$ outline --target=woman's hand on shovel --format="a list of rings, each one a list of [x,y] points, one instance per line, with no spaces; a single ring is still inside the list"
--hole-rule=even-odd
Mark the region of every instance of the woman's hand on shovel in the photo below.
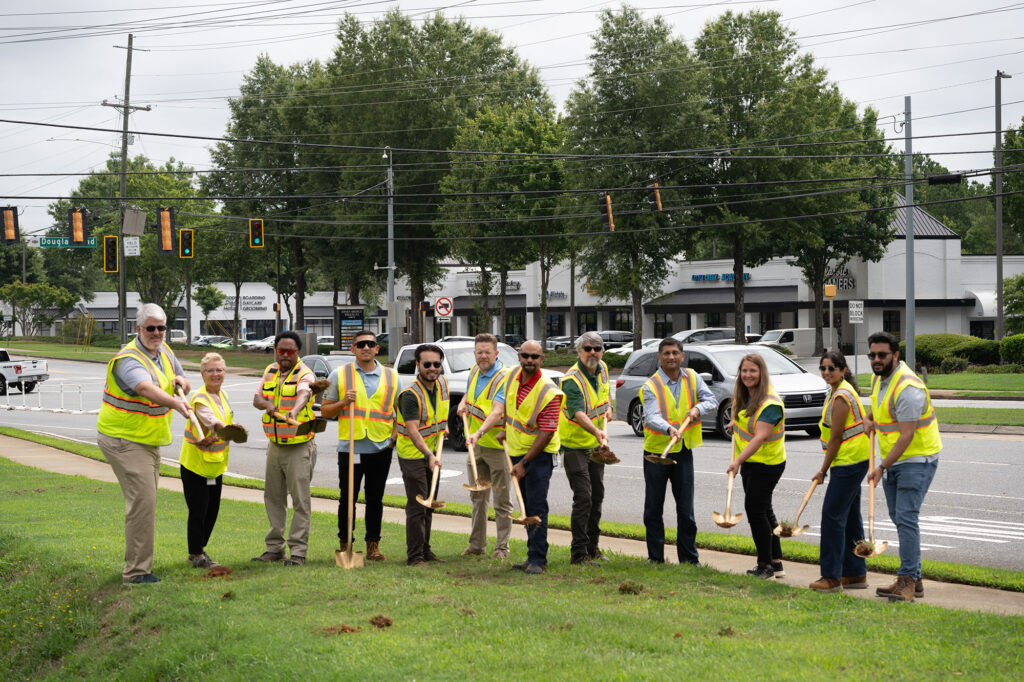
[[[733,459],[727,469],[726,473],[734,476],[738,475],[740,467],[740,463],[738,459]]]

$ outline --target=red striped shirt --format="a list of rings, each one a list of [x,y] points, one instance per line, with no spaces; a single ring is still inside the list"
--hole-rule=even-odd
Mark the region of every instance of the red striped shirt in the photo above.
[[[559,413],[559,400],[552,399],[548,404],[540,413],[538,416],[537,424],[540,431],[547,432],[557,432]],[[522,382],[519,387],[516,404],[517,410],[525,399],[542,374],[539,369],[531,378],[526,378],[525,374],[519,375]]]

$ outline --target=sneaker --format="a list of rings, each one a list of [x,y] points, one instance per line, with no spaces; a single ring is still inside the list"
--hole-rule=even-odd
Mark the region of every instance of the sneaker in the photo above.
[[[810,589],[821,592],[828,593],[842,592],[843,588],[840,579],[821,577],[809,585]]]
[[[257,561],[267,563],[271,563],[283,560],[284,558],[284,552],[282,551],[276,552],[266,551],[259,556],[251,558],[251,561]]]
[[[610,561],[610,557],[606,556],[599,548],[594,552],[590,553],[590,559],[594,561]]]
[[[517,563],[510,566],[511,570],[525,571],[529,565],[525,562]]]
[[[139,575],[123,581],[123,585],[127,586],[144,584],[157,583],[161,580],[151,573]]]
[[[509,557],[509,551],[507,550],[496,549],[493,554],[493,558],[501,560]]]
[[[647,564],[653,565],[657,565],[664,564],[664,560],[661,560],[650,558],[647,560]]]
[[[432,552],[427,552],[424,558],[425,562],[429,562],[446,563],[446,560],[442,559],[436,555]]]
[[[773,561],[771,565],[772,570],[775,578],[782,578],[786,575],[781,561]]]
[[[202,553],[197,555],[189,555],[188,560],[191,564],[193,568],[207,569],[213,566],[215,562],[206,554]]]
[[[536,575],[541,574],[545,571],[544,567],[537,564],[528,564],[525,569],[525,573],[532,575]]]
[[[862,575],[858,576],[844,576],[840,578],[841,585],[845,589],[867,589],[868,585],[866,575]]]
[[[412,567],[424,567],[429,566],[427,562],[421,559],[414,560],[407,560],[407,566]]]
[[[304,556],[294,556],[294,555],[289,558],[282,563],[286,566],[304,566],[306,560]]]
[[[891,601],[912,602],[915,598],[915,581],[912,577],[905,575],[897,575],[897,579],[894,590],[886,596]]]
[[[764,579],[771,579],[775,577],[775,573],[770,565],[758,565],[757,567],[746,571],[747,575],[757,578]]]
[[[575,555],[571,557],[570,562],[571,565],[589,565],[597,567],[600,567],[600,565],[588,555],[584,554],[579,555]]]
[[[876,595],[882,597],[889,597],[894,592],[900,582],[898,580],[887,587],[876,588]],[[920,599],[924,597],[923,583],[921,579],[919,579],[915,582],[914,599]]]
[[[481,555],[485,554],[484,550],[478,550],[468,547],[462,551],[460,555],[462,556]]]

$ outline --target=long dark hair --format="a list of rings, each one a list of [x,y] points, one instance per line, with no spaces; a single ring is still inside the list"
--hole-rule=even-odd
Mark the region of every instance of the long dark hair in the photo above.
[[[859,393],[859,389],[854,376],[849,367],[844,354],[837,350],[831,350],[826,352],[821,356],[821,360],[829,359],[838,368],[843,371],[843,379],[851,384],[855,391]]]

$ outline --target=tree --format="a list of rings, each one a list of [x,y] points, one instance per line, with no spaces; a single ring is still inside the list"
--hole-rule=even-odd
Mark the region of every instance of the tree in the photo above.
[[[1010,128],[1004,135],[1003,143],[1004,151],[1002,159],[1004,168],[1012,169],[1004,172],[1002,186],[1005,195],[1003,199],[1004,228],[1004,249],[1010,253],[1024,253],[1024,170],[1024,118],[1018,129]],[[967,202],[971,203],[988,203],[986,202]],[[994,254],[994,248],[988,252]]]
[[[589,58],[591,72],[569,95],[565,122],[568,153],[598,156],[566,164],[571,187],[575,189],[574,213],[594,214],[605,191],[592,191],[602,188],[633,188],[611,192],[615,232],[603,237],[573,237],[581,272],[593,285],[602,299],[625,298],[631,299],[635,349],[640,347],[642,332],[642,300],[660,295],[674,258],[692,242],[689,234],[673,227],[689,219],[687,210],[656,212],[648,208],[648,189],[656,179],[660,185],[685,185],[701,176],[702,169],[664,153],[683,144],[702,146],[708,118],[693,58],[682,40],[671,36],[669,26],[659,17],[647,20],[637,10],[627,7],[620,11],[604,10]],[[688,196],[682,190],[661,190],[661,200],[671,206],[684,204]],[[591,218],[574,225],[580,233],[602,228],[598,218]]]
[[[197,288],[193,294],[193,299],[200,308],[207,323],[207,331],[209,331],[209,316],[212,311],[222,306],[226,298],[225,294],[217,287],[209,284]],[[233,335],[237,338],[237,332]],[[238,298],[236,293],[236,303]]]
[[[43,260],[39,253],[40,249],[32,248],[26,248],[24,241],[25,237],[22,235],[20,243],[0,246],[0,284],[18,282],[35,283],[47,281],[47,277],[43,264]],[[24,261],[25,280],[22,279]]]
[[[1003,282],[1003,297],[1005,320],[1005,334],[1010,335],[1024,333],[1024,275],[1018,275],[1013,277],[1005,278]]]
[[[22,284],[20,281],[0,286],[0,300],[11,307],[12,315],[12,323],[15,322],[21,327],[22,335],[29,337],[39,335],[43,328],[49,326],[57,319],[65,317],[79,300],[78,296],[65,289],[44,283]]]

